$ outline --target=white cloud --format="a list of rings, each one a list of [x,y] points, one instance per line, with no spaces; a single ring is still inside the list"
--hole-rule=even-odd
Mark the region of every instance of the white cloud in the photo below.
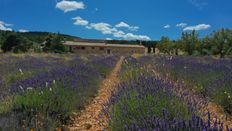
[[[2,21],[0,21],[0,30],[7,31],[13,31],[13,29],[8,26],[14,26],[12,24],[8,24]]]
[[[176,25],[176,27],[180,27],[183,28],[187,26],[187,23],[180,23]]]
[[[88,21],[81,18],[81,17],[78,16],[72,19],[75,20],[74,24],[77,25],[85,26],[89,24],[89,22]]]
[[[131,33],[127,33],[123,38],[129,40],[151,40],[151,38],[145,35],[136,35]]]
[[[136,35],[132,33],[126,33],[121,30],[119,30],[111,25],[107,23],[102,22],[98,23],[90,23],[86,20],[85,20],[80,17],[76,17],[72,19],[76,20],[74,24],[77,25],[85,26],[88,29],[93,29],[98,31],[102,33],[103,34],[107,35],[111,35],[117,38],[120,38],[130,40],[151,40],[150,37],[149,37],[145,35]]]
[[[106,40],[112,40],[112,38],[106,38]]]
[[[5,26],[13,26],[13,24],[11,24],[5,23]]]
[[[115,26],[115,27],[120,28],[127,28],[131,31],[138,31],[139,27],[137,26],[131,26],[128,24],[124,22],[121,22],[116,25]]]
[[[208,3],[203,0],[188,0],[189,2],[190,3],[194,6],[199,9],[203,9],[204,7],[208,5]]]
[[[127,33],[127,34],[122,31],[115,28],[110,25],[111,24],[105,23],[95,23],[97,24],[92,23],[91,25],[90,23],[90,27],[98,31],[99,31],[103,34],[110,34],[114,36],[114,37],[121,38],[128,40],[151,40],[150,37],[143,35],[136,35],[132,33]]]
[[[192,26],[188,26],[183,29],[185,31],[190,31],[188,30],[192,31],[190,30],[196,30],[196,31],[209,29],[211,26],[212,25],[206,24],[197,24],[199,25]]]
[[[171,28],[171,25],[168,24],[163,27],[166,29]]]
[[[121,38],[125,36],[125,33],[122,31],[118,31],[113,33],[114,37]]]
[[[83,2],[71,1],[65,0],[63,0],[61,1],[56,4],[56,8],[57,8],[64,11],[66,13],[67,12],[74,11],[80,9],[84,9],[85,7],[84,3]]]
[[[118,28],[121,27],[130,27],[127,23],[123,22],[121,22],[115,26]]]
[[[89,25],[85,26],[87,29],[91,29],[93,28]]]
[[[29,31],[24,29],[20,29],[19,32],[24,33],[29,32]]]
[[[103,34],[114,34],[112,33],[119,31],[115,28],[111,28],[113,27],[111,25],[107,23],[102,22],[100,23],[91,23],[90,26],[88,26],[91,30],[92,28],[96,30],[101,32]]]

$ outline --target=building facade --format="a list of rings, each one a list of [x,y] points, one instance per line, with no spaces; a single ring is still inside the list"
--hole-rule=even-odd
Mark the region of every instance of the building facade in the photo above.
[[[78,42],[66,41],[64,44],[64,45],[69,47],[71,51],[75,53],[86,54],[142,54],[146,53],[146,48],[144,46],[140,45],[133,45],[115,44],[100,43],[86,42]]]

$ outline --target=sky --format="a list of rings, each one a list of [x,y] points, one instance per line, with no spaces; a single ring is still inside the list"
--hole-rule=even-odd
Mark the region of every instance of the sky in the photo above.
[[[221,28],[232,28],[232,0],[0,0],[0,30],[4,30],[24,32],[33,31],[43,31],[67,34],[84,38],[97,39],[144,40],[157,40],[166,35],[172,39],[176,39],[180,37],[182,32],[196,30],[200,36],[204,36],[212,32]]]

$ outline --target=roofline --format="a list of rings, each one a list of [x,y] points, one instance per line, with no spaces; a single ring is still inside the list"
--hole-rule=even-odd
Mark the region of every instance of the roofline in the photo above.
[[[85,43],[83,42],[90,43],[106,43],[106,40],[94,39],[73,39],[75,40],[71,42],[82,42]]]
[[[88,42],[80,42],[66,41],[67,42],[63,43],[63,45],[70,46],[85,46],[92,47],[90,46],[101,47],[112,47],[125,48],[123,47],[132,48],[146,48],[145,46],[141,45],[136,45],[122,44],[115,44],[101,43],[96,43],[90,42],[92,43]],[[80,44],[77,43],[82,43]]]

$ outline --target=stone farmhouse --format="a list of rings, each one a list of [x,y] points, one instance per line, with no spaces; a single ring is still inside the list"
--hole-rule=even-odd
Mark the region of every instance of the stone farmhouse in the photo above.
[[[64,45],[69,47],[72,52],[82,54],[145,54],[146,52],[146,47],[145,47],[142,45],[134,45],[116,44],[109,44],[105,42],[97,42],[81,41],[77,42],[71,41],[66,41],[64,44]]]

